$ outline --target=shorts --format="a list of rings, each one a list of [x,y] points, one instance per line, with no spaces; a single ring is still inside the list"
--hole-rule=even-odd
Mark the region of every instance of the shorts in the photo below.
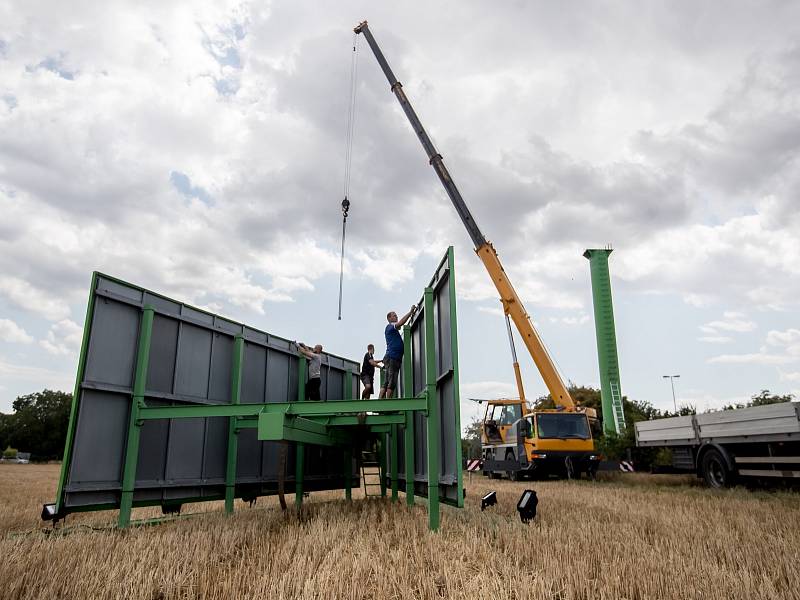
[[[384,381],[382,389],[387,389],[396,390],[400,371],[401,370],[402,360],[385,357],[383,360],[384,366]]]
[[[361,377],[361,381],[364,386],[368,386],[372,389],[374,389],[374,376],[366,375],[362,375]]]

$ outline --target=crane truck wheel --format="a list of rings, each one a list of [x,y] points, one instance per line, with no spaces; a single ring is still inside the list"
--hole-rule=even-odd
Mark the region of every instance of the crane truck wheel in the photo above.
[[[708,486],[714,488],[718,488],[730,487],[734,481],[735,475],[729,468],[722,454],[717,449],[710,449],[703,455],[700,465],[700,473]]]
[[[514,481],[519,481],[519,475],[518,471],[513,470],[509,470],[507,473],[509,480]],[[506,450],[505,461],[516,461],[513,451],[509,449],[510,450]]]

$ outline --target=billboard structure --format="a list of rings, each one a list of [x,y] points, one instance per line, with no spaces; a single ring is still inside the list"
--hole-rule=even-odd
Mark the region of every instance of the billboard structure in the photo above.
[[[397,432],[387,436],[387,472],[391,473],[387,482],[394,495],[402,484],[410,504],[415,494],[431,498],[456,507],[463,507],[464,499],[460,434],[460,411],[454,254],[451,246],[437,268],[420,302],[422,309],[417,312],[408,326],[404,328],[405,350],[402,391],[404,395],[433,398],[432,405],[427,415],[417,413],[408,417],[409,421],[397,427]],[[428,473],[438,473],[437,478],[429,478]],[[391,467],[397,463],[397,477]]]
[[[404,333],[407,340],[403,379],[409,397],[386,400],[359,401],[358,362],[329,354],[323,354],[321,402],[305,400],[306,362],[291,341],[232,321],[98,272],[93,276],[62,469],[55,505],[46,505],[43,518],[59,520],[71,512],[119,509],[118,526],[128,526],[134,506],[159,506],[169,513],[190,502],[224,499],[227,513],[233,512],[235,497],[247,500],[278,493],[285,480],[293,484],[297,506],[307,491],[344,489],[347,499],[358,480],[358,425],[378,437],[395,500],[400,479],[413,484],[405,487],[411,503],[415,493],[428,496],[430,527],[439,526],[438,500],[462,507],[461,471],[453,255],[451,247],[423,297],[421,311]],[[436,484],[428,488],[428,473]]]

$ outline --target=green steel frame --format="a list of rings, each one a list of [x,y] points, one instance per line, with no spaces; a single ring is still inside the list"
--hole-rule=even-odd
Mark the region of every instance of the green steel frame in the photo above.
[[[237,491],[236,474],[239,430],[257,427],[259,440],[295,442],[295,506],[302,507],[305,444],[336,446],[344,448],[345,499],[351,500],[354,447],[353,427],[366,425],[372,435],[385,439],[386,434],[391,435],[390,457],[386,457],[386,444],[380,441],[381,464],[391,463],[389,490],[385,478],[381,477],[383,497],[390,489],[392,502],[397,502],[399,492],[398,439],[403,425],[405,463],[406,501],[409,506],[414,505],[414,413],[421,413],[427,417],[428,512],[430,530],[437,530],[440,525],[439,477],[440,473],[439,404],[436,389],[435,352],[426,352],[426,389],[417,397],[368,400],[356,399],[350,374],[345,378],[344,399],[324,402],[305,401],[306,360],[299,360],[297,401],[259,404],[240,404],[244,353],[244,337],[235,335],[231,374],[231,403],[226,405],[147,406],[145,399],[150,347],[155,310],[150,306],[143,306],[140,324],[129,421],[124,455],[122,484],[117,525],[122,529],[134,523],[131,518],[133,508],[163,504],[157,500],[134,500],[141,428],[147,420],[216,417],[227,417],[229,421],[224,494],[182,499],[181,503],[224,499],[226,515],[234,513],[234,499],[243,495]],[[77,400],[84,374],[97,277],[94,273],[84,329],[83,342],[60,479],[56,507],[57,514],[64,515],[63,498],[77,418]],[[405,391],[412,390],[410,327],[404,327],[405,355],[402,376]],[[425,346],[431,349],[436,347],[434,320],[427,319],[425,325]],[[434,315],[434,289],[428,286],[424,293],[425,314]],[[80,507],[69,512],[79,512],[117,508],[113,503]],[[451,278],[451,320],[455,347],[455,289]],[[459,506],[463,506],[463,488],[459,469]],[[448,252],[452,278],[453,254],[451,247]],[[454,352],[454,370],[457,378],[457,352]]]

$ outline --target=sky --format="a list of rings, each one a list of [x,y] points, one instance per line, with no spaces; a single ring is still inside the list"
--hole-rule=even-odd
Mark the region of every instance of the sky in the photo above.
[[[586,248],[614,247],[610,262],[623,394],[668,410],[674,404],[666,374],[675,376],[677,402],[706,410],[745,400],[762,389],[800,395],[800,4],[792,1],[712,2],[362,2],[48,2],[0,2],[0,411],[10,412],[14,397],[46,388],[73,390],[91,276],[95,269],[287,338],[322,344],[333,353],[359,359],[370,341],[381,355],[386,312],[415,304],[447,246],[455,246],[462,423],[477,415],[478,406],[467,399],[516,395],[507,336],[497,294],[364,39],[356,39],[356,97],[342,319],[337,321],[340,233],[355,24],[366,19],[485,235],[491,240],[564,378],[579,385],[600,386]],[[547,393],[534,365],[518,343],[527,397]]]

